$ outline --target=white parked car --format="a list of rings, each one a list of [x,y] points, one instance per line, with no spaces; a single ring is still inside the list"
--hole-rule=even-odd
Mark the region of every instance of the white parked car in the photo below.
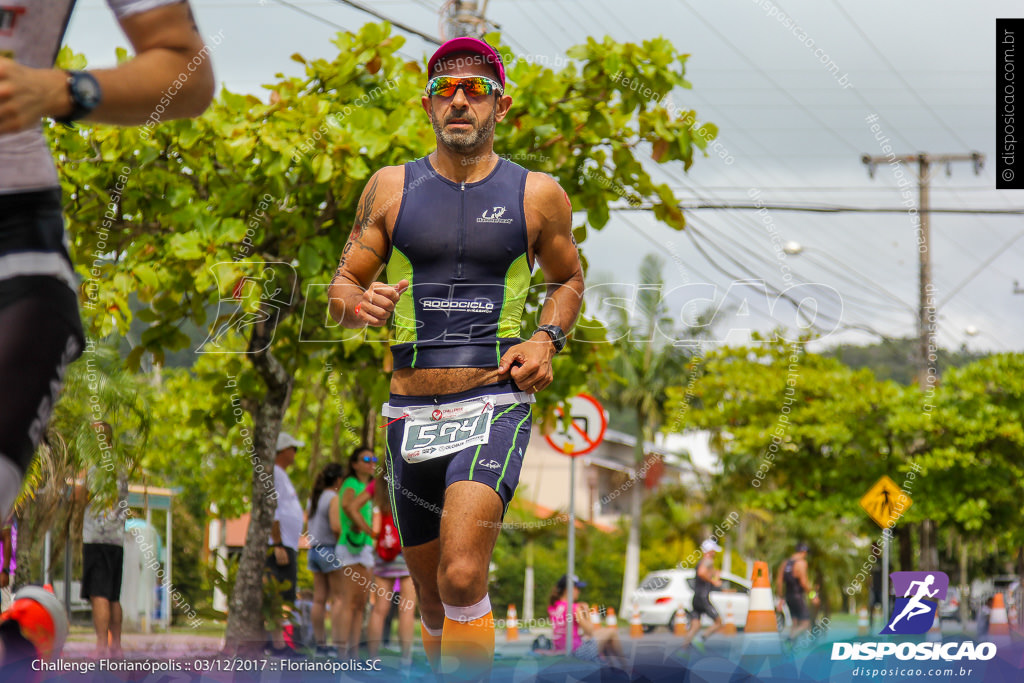
[[[687,611],[691,610],[696,578],[695,569],[675,569],[651,572],[644,578],[634,596],[639,608],[641,622],[646,633],[661,625],[672,630],[677,609],[681,606]],[[731,609],[737,628],[743,629],[748,614],[750,582],[746,579],[727,572],[721,572],[722,586],[711,589],[710,600],[725,622],[727,610]],[[704,614],[701,623],[708,626],[713,622]]]

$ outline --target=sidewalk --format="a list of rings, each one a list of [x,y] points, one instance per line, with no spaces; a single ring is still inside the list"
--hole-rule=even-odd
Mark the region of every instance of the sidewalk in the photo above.
[[[150,658],[171,659],[181,657],[209,657],[217,654],[223,648],[223,636],[174,632],[158,632],[148,634],[134,633],[123,633],[122,638],[122,648],[125,659],[137,659]],[[74,627],[64,647],[63,658],[74,660],[91,659],[95,657],[95,637],[92,631],[79,627]]]

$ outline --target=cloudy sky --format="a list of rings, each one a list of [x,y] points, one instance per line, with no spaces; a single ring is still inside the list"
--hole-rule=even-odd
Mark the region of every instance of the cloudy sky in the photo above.
[[[687,174],[679,167],[653,170],[656,179],[668,182],[684,205],[750,203],[752,195],[769,206],[826,206],[901,209],[900,174],[916,185],[916,167],[879,167],[872,180],[860,156],[883,153],[876,132],[899,154],[983,154],[987,160],[979,176],[970,162],[934,169],[932,208],[1004,210],[1024,209],[1024,191],[995,191],[995,18],[1022,14],[1020,2],[990,0],[960,3],[817,0],[700,0],[615,2],[611,0],[490,0],[485,11],[519,55],[554,61],[591,34],[635,42],[661,34],[690,56],[687,73],[694,89],[672,93],[673,102],[719,125],[723,154],[698,160]],[[669,288],[705,283],[732,313],[718,322],[717,337],[741,342],[747,331],[795,320],[791,306],[740,280],[765,280],[772,288],[811,282],[819,296],[826,344],[842,341],[864,342],[914,334],[917,299],[917,234],[908,213],[806,213],[773,208],[763,215],[741,210],[694,209],[687,214],[692,230],[681,234],[665,229],[641,212],[620,212],[602,233],[591,232],[585,247],[594,279],[636,284],[638,263],[646,252],[662,253]],[[932,217],[932,254],[939,341],[943,346],[1020,351],[1024,344],[1024,295],[1014,294],[1014,280],[1024,280],[1024,221],[1020,215],[940,213]],[[213,56],[217,78],[232,90],[256,92],[278,72],[295,73],[300,66],[287,58],[296,51],[310,57],[331,57],[330,39],[338,29],[357,29],[370,16],[334,0],[196,0],[193,4],[203,35],[224,35]],[[126,44],[103,0],[80,0],[67,40],[96,66],[112,62],[113,44]],[[377,11],[437,36],[439,0],[374,0]],[[402,54],[421,60],[434,46],[409,34]],[[779,258],[778,241],[799,242],[803,253]],[[822,61],[839,67],[834,75]]]

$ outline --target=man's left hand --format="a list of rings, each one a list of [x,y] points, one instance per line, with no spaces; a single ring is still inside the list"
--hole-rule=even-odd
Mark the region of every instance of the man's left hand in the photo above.
[[[530,339],[510,348],[501,358],[498,369],[499,374],[508,373],[522,391],[535,393],[547,387],[554,380],[551,365],[551,359],[555,353],[553,344],[548,334],[544,332],[539,332]]]

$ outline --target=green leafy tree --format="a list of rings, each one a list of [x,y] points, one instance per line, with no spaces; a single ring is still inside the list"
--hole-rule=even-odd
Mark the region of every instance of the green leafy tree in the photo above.
[[[815,544],[815,577],[824,594],[837,604],[851,576],[851,563],[856,563],[857,550],[849,535],[831,533],[830,524],[877,538],[879,531],[859,507],[859,499],[880,476],[887,473],[899,482],[908,468],[897,424],[907,405],[907,390],[891,382],[880,382],[867,370],[855,371],[830,358],[807,352],[803,343],[756,339],[754,345],[717,349],[705,357],[704,374],[688,398],[681,389],[670,389],[669,409],[689,404],[691,424],[711,432],[713,445],[721,460],[721,472],[713,476],[708,497],[727,502],[740,513],[745,532],[738,545],[743,556],[769,561],[773,573],[779,561],[790,554],[797,539]]]
[[[126,333],[132,321],[131,295],[146,307],[133,316],[147,325],[127,360],[134,368],[148,352],[159,364],[167,353],[190,345],[182,326],[188,320],[212,330],[201,351],[234,354],[223,366],[251,420],[251,523],[233,591],[227,637],[229,651],[261,641],[260,594],[263,555],[275,502],[258,477],[272,468],[275,440],[291,400],[295,377],[327,362],[364,371],[365,396],[359,397],[364,434],[370,434],[366,415],[387,389],[386,330],[341,331],[326,322],[326,288],[355,212],[356,199],[374,169],[422,156],[435,145],[419,104],[424,78],[420,63],[402,61],[396,54],[404,41],[385,24],[368,24],[357,33],[341,33],[334,42],[339,51],[335,59],[309,61],[296,54],[306,73],[271,84],[271,103],[225,91],[201,118],[133,129],[50,127],[67,201],[72,255],[86,281],[82,292],[87,324],[93,334]],[[640,158],[649,152],[654,162],[681,161],[687,168],[716,132],[712,124],[699,124],[693,112],[669,111],[661,98],[677,87],[690,87],[683,76],[686,58],[662,38],[626,46],[607,39],[572,49],[579,65],[557,72],[523,61],[509,62],[516,102],[496,141],[496,150],[558,179],[587,220],[573,231],[583,243],[588,226],[599,229],[607,223],[608,205],[623,196],[647,203],[658,220],[682,229],[683,218],[667,185],[653,183]],[[556,380],[539,405],[542,419],[557,399],[582,387],[602,350],[603,326],[583,323],[576,332],[578,342],[556,360]],[[235,423],[231,405],[216,411],[238,438],[244,426]],[[535,323],[539,286],[530,297],[524,324]],[[210,381],[208,392],[224,393],[225,376]],[[64,53],[64,64],[82,61]]]

